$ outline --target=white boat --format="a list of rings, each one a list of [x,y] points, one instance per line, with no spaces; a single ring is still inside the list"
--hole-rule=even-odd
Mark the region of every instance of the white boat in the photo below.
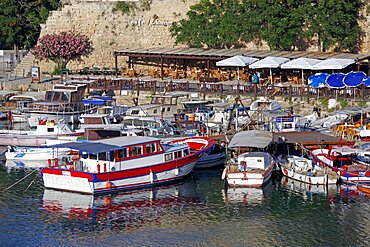
[[[175,181],[183,178],[189,175],[193,170],[195,164],[202,154],[201,152],[191,153],[188,145],[180,145],[162,144],[160,139],[149,137],[143,137],[127,136],[83,143],[69,143],[58,145],[60,147],[67,147],[80,152],[80,159],[75,161],[71,164],[60,164],[41,169],[44,185],[46,188],[92,194],[154,186],[164,183]]]
[[[263,152],[253,152],[249,153],[245,153],[238,155],[236,164],[231,164],[225,168],[225,178],[227,182],[230,187],[239,187],[250,186],[261,187],[269,181],[274,170],[276,165],[273,157],[269,153]]]
[[[50,160],[57,158],[57,159],[61,159],[70,155],[72,151],[68,148],[56,148],[42,147],[38,148],[28,147],[18,147],[8,146],[8,149],[6,153],[5,151],[5,156],[6,160],[29,161],[45,161],[43,162]]]
[[[298,181],[314,185],[318,185],[335,184],[338,182],[338,178],[337,174],[328,168],[323,168],[314,164],[312,160],[302,157],[291,155],[280,155],[276,158],[279,165],[283,175]]]
[[[24,93],[19,95],[15,95],[9,98],[8,102],[6,102],[6,106],[12,108],[11,113],[11,119],[12,123],[26,123],[27,121],[27,116],[23,113],[23,109],[27,108],[30,104],[36,102],[44,100],[45,96],[45,92],[26,92]]]
[[[168,141],[165,143],[169,143],[176,144],[174,143],[184,144],[188,145],[192,153],[193,152],[197,152],[201,151],[203,154],[197,162],[195,166],[196,169],[200,169],[217,167],[223,165],[225,165],[227,158],[226,150],[218,145],[214,140],[204,136],[195,136],[193,137],[186,137],[178,139]]]
[[[5,146],[9,145],[14,146],[41,146],[46,145],[47,140],[56,140],[61,137],[65,138],[69,138],[71,140],[76,140],[78,138],[83,136],[83,132],[77,132],[72,129],[68,124],[61,122],[57,123],[53,121],[45,122],[47,121],[40,120],[38,125],[36,126],[36,130],[30,130],[26,131],[20,130],[12,130],[4,129],[0,130],[0,146]]]

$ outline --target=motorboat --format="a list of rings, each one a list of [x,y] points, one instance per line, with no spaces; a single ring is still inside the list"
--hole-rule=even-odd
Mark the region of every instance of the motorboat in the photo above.
[[[346,183],[370,183],[370,171],[369,160],[367,157],[370,153],[369,151],[365,151],[357,148],[353,148],[345,145],[340,145],[336,146],[332,146],[327,149],[323,148],[315,149],[311,151],[311,156],[314,161],[321,166],[325,166],[328,167],[340,175],[340,181]]]
[[[164,142],[168,143],[175,144],[185,144],[189,146],[191,152],[202,152],[203,154],[197,162],[195,166],[196,169],[209,168],[217,167],[225,165],[227,158],[226,149],[222,147],[218,144],[214,140],[204,136],[196,136],[192,137],[186,137],[172,140]]]
[[[6,153],[5,151],[5,156],[6,160],[29,161],[41,161],[39,162],[56,159],[54,158],[60,159],[67,156],[71,155],[71,150],[68,148],[62,148],[56,149],[48,147],[41,147],[37,148],[31,147],[20,147],[8,146]]]
[[[47,188],[68,191],[90,194],[94,194],[147,187],[152,187],[161,184],[179,180],[191,174],[196,163],[202,154],[201,150],[198,152],[190,152],[189,146],[185,144],[179,145],[161,143],[161,139],[150,137],[144,137],[129,136],[125,137],[119,137],[83,143],[68,143],[57,145],[55,147],[66,147],[79,152],[79,159],[71,162],[53,164],[49,167],[40,169],[44,185]]]
[[[47,140],[57,139],[61,138],[73,140],[77,140],[78,138],[83,137],[83,132],[78,132],[74,130],[67,124],[62,121],[56,122],[53,120],[48,121],[40,120],[35,130],[26,130],[4,129],[0,130],[0,145],[5,146],[9,145],[14,146],[40,146],[45,145]]]
[[[301,156],[289,155],[280,155],[277,157],[277,161],[283,175],[298,181],[310,184],[317,185],[336,184],[338,180],[338,175],[328,167],[321,167],[312,162],[312,160],[306,158]]]

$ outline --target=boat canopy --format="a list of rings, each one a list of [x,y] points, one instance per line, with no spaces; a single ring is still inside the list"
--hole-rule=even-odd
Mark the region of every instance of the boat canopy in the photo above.
[[[251,130],[249,131],[244,131],[236,133],[231,139],[228,147],[232,148],[237,147],[244,147],[261,148],[265,148],[271,143],[273,139],[273,135],[271,132],[258,130]]]
[[[94,154],[112,151],[118,150],[123,148],[120,146],[112,145],[96,142],[72,142],[68,143],[64,143],[51,146],[53,148],[68,148],[82,152],[90,153]]]

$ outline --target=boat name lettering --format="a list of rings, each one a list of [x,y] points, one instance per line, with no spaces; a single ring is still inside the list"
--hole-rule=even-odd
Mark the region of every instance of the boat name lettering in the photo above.
[[[62,171],[62,175],[65,176],[71,176],[71,173],[68,171]]]

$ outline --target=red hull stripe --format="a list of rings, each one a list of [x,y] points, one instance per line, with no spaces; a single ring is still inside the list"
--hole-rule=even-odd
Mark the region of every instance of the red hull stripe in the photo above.
[[[42,174],[46,173],[48,174],[63,175],[63,171],[69,171],[72,177],[87,178],[89,182],[99,182],[119,180],[124,179],[138,177],[150,174],[150,169],[154,173],[162,172],[184,166],[188,164],[197,160],[199,155],[200,154],[193,154],[181,159],[175,161],[173,160],[169,162],[164,163],[151,166],[146,166],[146,167],[127,170],[110,172],[104,173],[93,173],[77,171],[61,169],[53,168],[42,168],[41,171]]]

